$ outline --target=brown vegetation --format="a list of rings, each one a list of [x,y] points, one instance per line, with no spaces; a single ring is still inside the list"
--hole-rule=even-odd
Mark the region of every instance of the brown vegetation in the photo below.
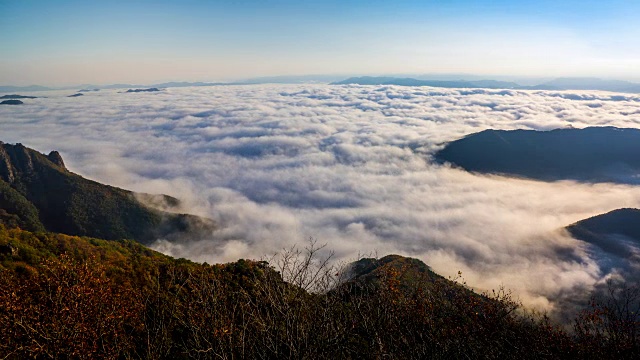
[[[286,251],[268,262],[243,260],[223,265],[204,265],[169,258],[129,241],[115,242],[45,233],[32,233],[0,226],[0,244],[6,250],[0,253],[0,356],[7,359],[42,358],[247,359],[251,358],[270,359],[290,358],[305,359],[393,358],[404,359],[447,358],[632,358],[638,355],[638,290],[613,290],[607,300],[594,301],[594,308],[585,312],[576,321],[576,332],[569,333],[553,325],[546,317],[525,313],[505,290],[482,295],[474,293],[463,284],[440,277],[419,261],[398,256],[361,260],[348,267],[336,268],[313,242],[307,249]]]

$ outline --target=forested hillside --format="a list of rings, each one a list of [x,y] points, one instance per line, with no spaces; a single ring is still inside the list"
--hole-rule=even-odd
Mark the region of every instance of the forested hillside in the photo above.
[[[199,264],[162,255],[131,241],[110,241],[6,228],[0,225],[0,356],[10,359],[37,358],[145,358],[149,359],[212,358],[404,358],[599,358],[613,354],[619,358],[632,358],[638,354],[637,337],[607,327],[607,309],[595,308],[576,321],[576,333],[565,332],[543,317],[526,314],[504,290],[484,295],[475,294],[461,283],[440,277],[418,260],[394,256],[377,259],[363,259],[345,268],[337,268],[320,258],[317,247],[287,251],[270,262],[244,260],[222,265]]]

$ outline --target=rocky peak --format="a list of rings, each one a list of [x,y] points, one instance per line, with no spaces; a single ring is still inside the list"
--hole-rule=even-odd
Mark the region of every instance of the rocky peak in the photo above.
[[[47,156],[48,159],[53,163],[62,168],[66,170],[66,168],[63,160],[61,156],[58,151],[51,151]]]
[[[36,168],[41,169],[49,167],[55,168],[66,171],[64,162],[58,151],[52,151],[47,155],[41,154],[24,146],[19,143],[13,145],[0,142],[0,179],[12,184],[23,176],[31,176],[37,172]]]

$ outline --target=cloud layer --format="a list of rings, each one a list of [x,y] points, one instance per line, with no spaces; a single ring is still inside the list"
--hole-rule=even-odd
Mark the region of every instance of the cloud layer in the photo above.
[[[22,106],[0,108],[1,141],[23,143],[41,151],[59,150],[70,170],[97,181],[138,191],[167,193],[185,200],[185,210],[216,219],[222,229],[202,241],[175,245],[159,239],[154,248],[172,255],[210,262],[231,261],[241,257],[258,258],[313,237],[336,252],[338,258],[348,260],[364,253],[398,253],[421,258],[437,272],[449,277],[461,270],[469,285],[485,290],[503,285],[513,290],[528,304],[551,310],[554,300],[592,285],[606,276],[584,246],[559,229],[578,220],[621,207],[640,207],[640,188],[620,185],[565,182],[548,183],[472,174],[432,163],[430,155],[444,143],[483,129],[545,129],[594,126],[640,127],[640,100],[639,96],[599,92],[565,92],[443,89],[384,86],[260,85],[168,89],[160,93],[122,94],[112,91],[91,92],[80,98],[66,98],[67,93],[51,92]]]

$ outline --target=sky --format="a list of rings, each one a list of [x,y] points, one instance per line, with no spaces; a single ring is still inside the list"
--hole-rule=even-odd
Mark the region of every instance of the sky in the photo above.
[[[437,1],[359,1],[276,1],[262,0],[236,1],[218,0],[148,1],[144,0],[80,1],[0,0],[0,85],[64,85],[88,83],[149,83],[165,81],[226,81],[258,76],[320,74],[433,74],[452,73],[548,77],[559,76],[595,76],[627,80],[640,79],[640,28],[637,24],[640,3],[628,0],[598,1],[471,1],[459,0]]]

